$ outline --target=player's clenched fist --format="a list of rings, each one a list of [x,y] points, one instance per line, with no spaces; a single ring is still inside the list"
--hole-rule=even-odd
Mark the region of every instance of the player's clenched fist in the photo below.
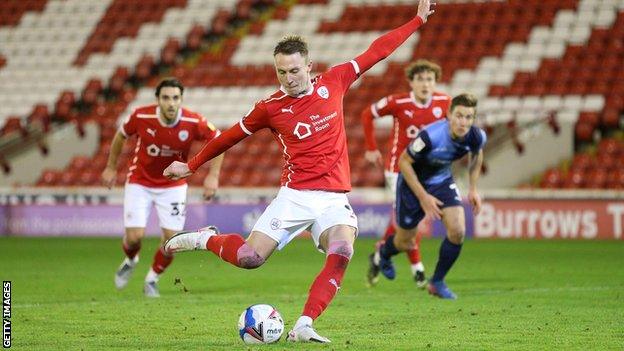
[[[430,0],[420,0],[418,4],[417,15],[422,19],[424,24],[427,20],[428,16],[429,16],[434,13],[433,7],[435,6],[435,2],[434,2]]]
[[[194,172],[191,172],[187,164],[179,161],[174,161],[163,171],[163,175],[168,178],[174,180],[185,178],[191,175]]]

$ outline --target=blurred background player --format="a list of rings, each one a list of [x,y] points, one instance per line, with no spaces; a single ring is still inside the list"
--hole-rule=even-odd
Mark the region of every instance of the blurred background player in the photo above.
[[[135,153],[130,166],[124,193],[124,216],[125,234],[123,240],[123,247],[126,257],[115,274],[115,285],[119,290],[125,287],[139,259],[138,254],[152,204],[155,205],[162,231],[161,244],[184,227],[187,185],[186,180],[172,180],[163,176],[164,168],[175,160],[186,160],[192,144],[195,140],[208,141],[219,135],[219,131],[201,115],[181,107],[183,97],[184,87],[177,79],[169,78],[161,81],[156,90],[157,104],[137,108],[124,122],[114,137],[107,165],[101,176],[104,184],[110,188],[115,184],[117,173],[117,161],[126,139],[134,134],[138,136]],[[144,292],[147,297],[159,297],[157,285],[159,277],[172,261],[174,256],[166,253],[160,245],[154,256],[152,265],[145,278]],[[218,178],[223,158],[222,154],[212,162],[210,171],[204,181],[204,197],[207,201],[213,197],[218,186]]]
[[[441,244],[437,266],[428,286],[429,293],[447,299],[455,299],[456,295],[445,285],[444,278],[460,254],[465,232],[465,215],[461,200],[461,196],[451,173],[451,163],[469,153],[469,187],[468,198],[475,215],[479,213],[481,206],[481,198],[477,191],[477,184],[483,159],[483,148],[487,139],[485,132],[474,125],[476,114],[477,98],[469,94],[462,94],[453,98],[447,120],[440,121],[425,127],[409,145],[401,155],[399,161],[400,174],[397,181],[397,195],[396,204],[397,234],[389,236],[383,245],[375,251],[373,262],[387,279],[395,279],[395,269],[390,258],[400,252],[409,250],[413,245],[413,239],[417,232],[417,225],[424,218],[441,219],[448,233]]]
[[[173,162],[165,171],[165,175],[177,179],[188,176],[205,162],[218,155],[248,136],[264,128],[269,128],[283,149],[285,160],[280,191],[258,220],[247,240],[238,234],[221,234],[213,227],[206,227],[193,232],[181,232],[166,242],[165,247],[168,251],[210,250],[224,260],[238,267],[249,269],[256,268],[263,264],[277,248],[281,249],[306,229],[310,229],[315,246],[326,255],[325,265],[312,284],[302,314],[286,338],[291,341],[329,343],[329,339],[319,335],[312,327],[313,321],[325,310],[336,294],[353,253],[353,243],[357,234],[357,219],[345,194],[351,190],[350,173],[343,114],[343,96],[358,77],[395,50],[424,23],[431,13],[429,0],[420,0],[416,17],[404,25],[377,38],[364,53],[352,60],[335,66],[313,79],[310,75],[312,64],[308,55],[307,43],[297,36],[286,37],[274,48],[274,64],[281,88],[267,99],[259,101],[243,119],[207,145],[189,163]]]
[[[364,135],[367,149],[364,158],[378,168],[383,166],[382,156],[376,143],[373,119],[392,116],[393,120],[392,132],[388,141],[388,151],[385,162],[384,171],[386,188],[391,197],[393,206],[396,195],[396,183],[399,171],[398,164],[399,157],[410,141],[414,139],[423,127],[446,116],[447,111],[451,98],[446,94],[434,91],[442,73],[441,67],[433,62],[421,59],[410,64],[405,70],[406,77],[411,89],[410,92],[390,95],[383,98],[363,110],[361,114],[361,120],[365,131]],[[420,236],[419,232],[415,237],[415,242],[413,247],[406,252],[410,262],[412,274],[418,287],[423,289],[426,285],[425,268],[421,260],[420,247]],[[369,285],[375,285],[378,281],[379,270],[372,262],[372,255],[368,258],[371,262],[367,276]],[[377,242],[378,246],[383,244],[383,240],[395,233],[395,220],[392,214],[384,235],[384,239]]]

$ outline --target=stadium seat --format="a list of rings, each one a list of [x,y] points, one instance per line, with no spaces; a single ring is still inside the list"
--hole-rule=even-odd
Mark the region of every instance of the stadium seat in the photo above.
[[[607,180],[607,174],[608,174],[606,169],[602,167],[597,168],[593,169],[587,173],[584,182],[584,188],[599,189],[603,188],[606,184]]]
[[[563,179],[562,187],[570,189],[578,189],[583,187],[586,178],[585,174],[582,170],[578,169],[570,169]]]
[[[624,189],[624,167],[620,166],[620,168],[619,168],[614,171],[607,174],[606,188],[611,189]]]
[[[563,178],[563,172],[558,168],[549,168],[544,174],[540,182],[540,188],[546,188],[555,189],[561,187]]]
[[[592,142],[594,137],[595,126],[589,123],[585,122],[580,122],[576,124],[575,129],[575,137],[577,142]]]

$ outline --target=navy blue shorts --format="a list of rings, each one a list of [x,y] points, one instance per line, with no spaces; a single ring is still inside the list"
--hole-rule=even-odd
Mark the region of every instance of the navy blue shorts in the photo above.
[[[417,227],[418,223],[425,217],[425,213],[421,207],[417,197],[411,190],[405,181],[402,175],[399,175],[397,182],[395,207],[397,223],[402,229],[411,229]],[[462,205],[461,197],[453,179],[449,178],[441,183],[429,186],[425,186],[425,190],[431,195],[443,202],[442,208]]]

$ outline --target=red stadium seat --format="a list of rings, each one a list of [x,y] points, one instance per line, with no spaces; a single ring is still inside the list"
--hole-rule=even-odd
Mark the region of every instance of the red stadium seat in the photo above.
[[[587,173],[585,178],[584,185],[585,188],[601,189],[606,185],[607,179],[607,170],[601,167],[600,168],[596,168]]]
[[[624,189],[624,167],[620,163],[620,167],[611,172],[610,171],[607,175],[606,188],[623,189]]]
[[[564,188],[575,189],[582,188],[584,184],[585,178],[585,174],[582,170],[576,169],[571,169],[566,175],[563,181],[562,186]]]
[[[558,168],[551,168],[546,171],[543,176],[540,183],[540,188],[558,188],[562,185],[563,175],[562,171]]]
[[[616,139],[610,138],[606,138],[601,140],[598,144],[597,150],[599,155],[608,155],[617,156],[624,153],[624,142]]]
[[[580,121],[576,124],[575,129],[575,136],[577,141],[582,142],[590,142],[593,140],[594,136],[595,126],[589,123],[585,122],[580,122]]]

